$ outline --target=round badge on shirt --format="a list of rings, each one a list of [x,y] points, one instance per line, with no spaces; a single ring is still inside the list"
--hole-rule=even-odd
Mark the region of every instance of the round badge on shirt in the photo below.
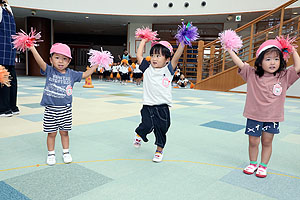
[[[280,84],[278,83],[274,85],[273,90],[273,94],[277,96],[281,95],[282,91],[282,88]]]
[[[69,84],[66,88],[66,93],[68,96],[72,95],[72,86],[70,85]]]
[[[169,86],[170,82],[170,80],[166,77],[164,77],[162,81],[162,85],[167,88]]]

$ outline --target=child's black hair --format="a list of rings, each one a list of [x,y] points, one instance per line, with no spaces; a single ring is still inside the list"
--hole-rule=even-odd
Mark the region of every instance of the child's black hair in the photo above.
[[[161,53],[166,59],[171,58],[171,53],[169,49],[164,46],[160,44],[155,44],[150,50],[150,56],[154,54],[159,54]]]
[[[268,49],[260,53],[260,54],[256,60],[255,63],[256,69],[255,73],[260,77],[262,77],[264,75],[264,71],[262,67],[262,63],[264,58],[264,55],[271,52],[275,52],[279,55],[280,59],[280,65],[277,71],[273,73],[275,77],[276,73],[280,73],[280,72],[285,70],[287,65],[285,60],[284,60],[282,52],[277,48],[276,47],[272,47]]]

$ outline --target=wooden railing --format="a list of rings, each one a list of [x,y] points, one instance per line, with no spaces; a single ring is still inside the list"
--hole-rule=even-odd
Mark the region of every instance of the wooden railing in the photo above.
[[[297,16],[291,19],[285,19],[285,11],[287,7],[299,0],[290,0],[288,2],[248,23],[235,30],[238,35],[242,36],[243,43],[243,47],[238,53],[238,55],[243,61],[252,62],[255,60],[255,55],[256,51],[260,45],[265,41],[269,39],[273,39],[277,36],[282,35],[288,35],[291,37],[299,37],[300,21],[300,15]],[[203,41],[198,41],[197,74],[197,79],[196,83],[199,84],[217,75],[225,72],[232,69],[235,65],[232,61],[228,53],[223,50],[220,45],[219,40],[215,40],[205,45]],[[274,26],[259,32],[256,31],[257,24],[271,18],[274,18],[274,16],[281,16],[278,24]]]

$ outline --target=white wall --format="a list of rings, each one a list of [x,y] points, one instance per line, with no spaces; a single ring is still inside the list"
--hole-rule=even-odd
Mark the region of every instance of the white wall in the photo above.
[[[151,29],[152,29],[152,24],[142,23],[130,23],[128,26],[128,40],[127,45],[129,53],[132,57],[136,57],[136,49],[135,43],[136,39],[135,36],[135,32],[137,28],[148,27]],[[149,56],[150,48],[151,48],[151,44],[150,42],[146,44],[146,50],[144,54],[144,57]]]
[[[287,0],[255,0],[251,1],[247,0],[172,0],[168,1],[164,0],[132,0],[128,1],[120,0],[110,0],[108,1],[102,0],[30,0],[9,0],[9,3],[13,6],[35,9],[39,9],[74,12],[85,13],[107,14],[136,15],[196,15],[219,14],[226,13],[247,12],[273,9],[289,1]],[[300,7],[300,2],[296,2],[291,7]],[[153,8],[153,3],[155,2],[159,3],[157,8]],[[189,7],[185,9],[184,4],[185,2],[189,2]],[[200,5],[202,1],[206,1],[206,6],[204,7]],[[172,8],[169,8],[168,5],[171,1],[174,4]]]

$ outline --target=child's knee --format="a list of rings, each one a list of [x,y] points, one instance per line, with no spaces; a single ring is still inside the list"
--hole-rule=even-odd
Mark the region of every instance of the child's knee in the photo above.
[[[68,131],[64,131],[60,130],[59,132],[61,136],[68,136]]]
[[[48,133],[48,137],[55,138],[57,134],[57,132],[50,132],[52,133]]]

